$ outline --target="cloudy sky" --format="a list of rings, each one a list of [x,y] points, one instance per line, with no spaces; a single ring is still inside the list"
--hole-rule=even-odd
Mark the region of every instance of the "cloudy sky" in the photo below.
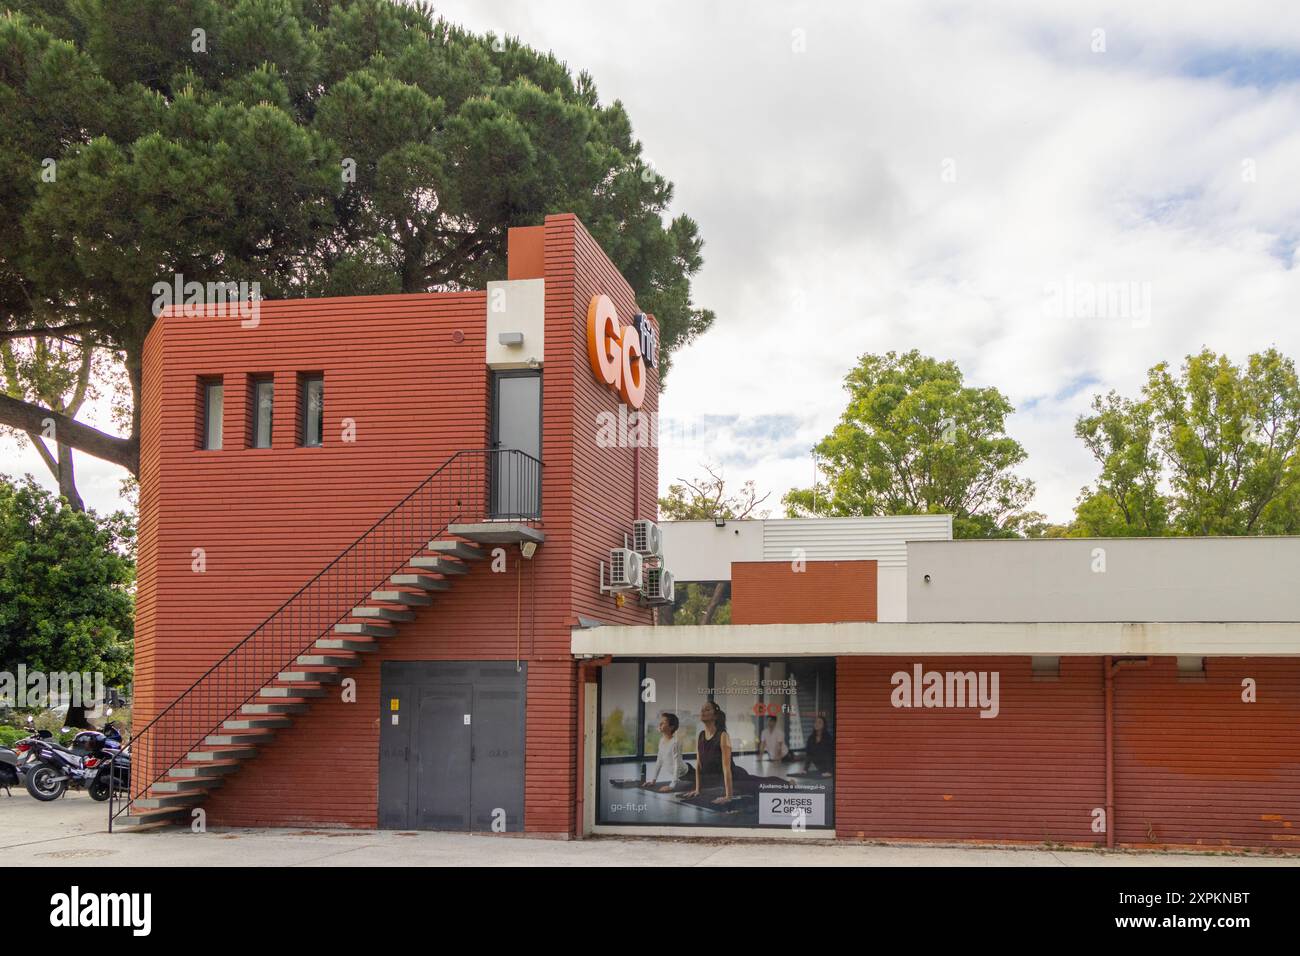
[[[603,100],[624,102],[648,157],[676,186],[675,209],[698,220],[707,246],[695,298],[718,314],[715,328],[677,357],[663,408],[662,480],[695,474],[706,460],[779,496],[812,478],[810,446],[833,426],[844,406],[843,376],[859,353],[914,349],[959,362],[969,383],[999,387],[1018,409],[1008,428],[1030,453],[1023,472],[1038,485],[1037,508],[1062,521],[1095,469],[1072,433],[1073,422],[1098,390],[1134,392],[1151,365],[1208,346],[1238,359],[1271,344],[1300,357],[1296,256],[1300,225],[1300,10],[1292,3],[1128,3],[956,2],[797,3],[730,0],[620,4],[590,0],[459,0],[439,4],[440,13],[473,29],[510,33],[594,75]],[[81,456],[82,491],[95,507],[113,504],[117,471]],[[37,473],[41,466],[27,451],[19,466]]]

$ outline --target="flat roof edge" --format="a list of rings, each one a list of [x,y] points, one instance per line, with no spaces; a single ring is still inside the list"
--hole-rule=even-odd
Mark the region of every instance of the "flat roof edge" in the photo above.
[[[678,657],[717,657],[740,656],[778,657],[877,656],[915,657],[919,655],[973,656],[1107,656],[1300,657],[1300,626],[1295,622],[1096,622],[988,623],[859,622],[853,623],[634,627],[612,626],[571,632],[571,652],[576,656]]]

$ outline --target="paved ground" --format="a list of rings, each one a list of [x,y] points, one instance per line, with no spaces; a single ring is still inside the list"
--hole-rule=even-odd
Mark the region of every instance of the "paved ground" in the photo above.
[[[144,833],[106,833],[106,807],[77,792],[51,804],[38,803],[24,791],[15,791],[11,799],[0,792],[0,857],[4,866],[115,865],[289,866],[498,865],[596,866],[611,865],[689,866],[799,866],[1035,866],[1056,867],[1141,866],[1300,866],[1300,855],[1287,858],[1247,855],[1145,853],[847,844],[820,845],[788,842],[603,838],[577,842],[392,831],[321,830],[215,830],[202,835],[175,828]]]

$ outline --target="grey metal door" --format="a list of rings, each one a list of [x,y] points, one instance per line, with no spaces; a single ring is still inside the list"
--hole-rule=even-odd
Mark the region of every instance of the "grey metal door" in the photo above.
[[[523,830],[524,731],[523,686],[504,687],[494,682],[476,686],[473,719],[473,759],[471,776],[472,828],[477,831],[519,832]]]
[[[535,371],[512,371],[493,373],[493,397],[492,516],[504,518],[531,518],[539,516],[540,475],[537,465],[541,458],[541,374]]]
[[[381,828],[467,830],[520,832],[524,829],[525,718],[526,664],[517,671],[514,662],[384,662],[382,666],[379,780],[379,824]]]
[[[415,764],[411,779],[411,804],[417,808],[413,826],[422,829],[468,830],[470,810],[471,726],[474,692],[472,685],[437,685],[420,690],[417,724],[412,731],[415,743],[413,750]]]
[[[379,745],[379,826],[383,828],[406,829],[410,828],[409,809],[411,744],[410,732],[416,709],[409,705],[415,700],[413,687],[409,684],[386,680],[382,681]]]

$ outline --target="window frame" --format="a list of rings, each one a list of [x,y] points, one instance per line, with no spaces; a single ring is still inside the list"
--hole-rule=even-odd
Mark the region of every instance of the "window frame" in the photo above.
[[[298,375],[298,446],[306,448],[319,448],[324,446],[324,392],[325,376],[323,372],[303,372]],[[319,383],[321,393],[319,433],[317,442],[309,442],[309,420],[310,410],[309,391],[314,383]]]
[[[249,418],[247,447],[252,450],[268,450],[274,448],[274,405],[275,401],[274,376],[267,374],[252,374],[248,380],[248,412]],[[267,425],[265,444],[259,444],[260,398],[260,391],[263,386],[269,387],[271,391],[271,415]]]
[[[225,409],[223,376],[201,376],[198,380],[198,408],[197,425],[198,451],[224,451],[224,425]],[[220,390],[220,413],[216,419],[216,444],[212,445],[213,390]]]

